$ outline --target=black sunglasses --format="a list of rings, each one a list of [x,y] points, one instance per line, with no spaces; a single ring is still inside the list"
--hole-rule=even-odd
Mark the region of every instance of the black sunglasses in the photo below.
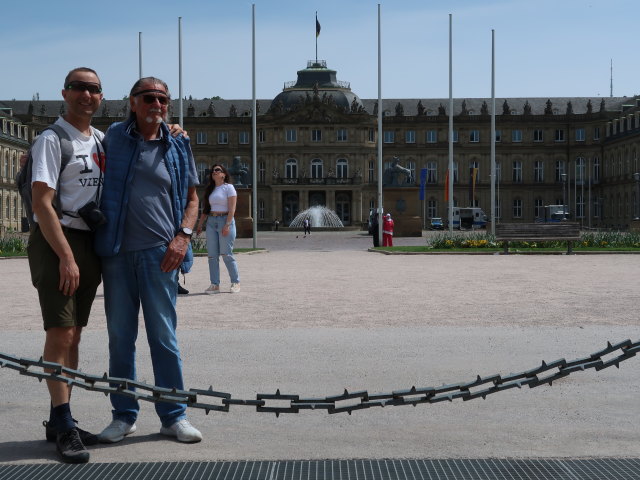
[[[169,103],[169,99],[167,96],[157,95],[145,94],[141,96],[145,104],[151,104],[155,102],[156,100],[162,105],[166,105]]]
[[[223,170],[219,168],[214,168],[213,170],[214,174],[216,172],[223,172]]]
[[[102,93],[102,89],[100,85],[93,83],[89,83],[78,81],[72,81],[67,84],[65,88],[68,90],[79,92],[83,92],[87,91],[91,94],[98,94]]]

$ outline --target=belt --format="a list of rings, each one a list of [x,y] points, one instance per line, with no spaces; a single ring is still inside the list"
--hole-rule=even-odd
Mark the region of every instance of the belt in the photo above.
[[[227,216],[228,214],[228,212],[210,212],[209,215],[210,216],[216,217],[223,216]]]

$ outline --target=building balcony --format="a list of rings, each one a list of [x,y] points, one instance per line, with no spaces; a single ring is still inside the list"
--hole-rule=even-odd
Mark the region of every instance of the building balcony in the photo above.
[[[358,185],[362,183],[362,176],[355,176],[353,177],[341,178],[333,177],[311,178],[307,177],[289,178],[274,178],[272,184],[275,185],[312,185],[310,186],[319,185]]]

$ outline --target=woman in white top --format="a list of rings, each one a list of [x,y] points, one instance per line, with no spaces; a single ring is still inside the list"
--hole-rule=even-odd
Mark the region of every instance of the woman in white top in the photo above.
[[[215,294],[220,292],[220,279],[219,256],[222,256],[230,277],[231,285],[230,293],[238,293],[240,289],[240,282],[236,260],[233,254],[233,247],[236,236],[236,230],[234,218],[237,200],[237,194],[235,188],[230,182],[229,174],[224,166],[216,164],[212,166],[208,185],[206,186],[203,198],[203,211],[198,223],[197,233],[200,234],[206,221],[206,231],[208,258],[211,285],[205,290],[205,294]]]

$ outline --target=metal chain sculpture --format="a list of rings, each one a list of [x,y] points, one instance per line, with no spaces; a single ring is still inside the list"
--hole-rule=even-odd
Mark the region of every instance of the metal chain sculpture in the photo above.
[[[56,380],[88,390],[108,394],[112,393],[150,402],[174,402],[185,403],[188,407],[202,409],[207,413],[214,411],[228,412],[231,405],[256,407],[257,412],[282,413],[297,413],[301,410],[325,410],[330,414],[340,413],[375,407],[416,405],[425,403],[432,404],[460,399],[466,401],[481,398],[485,399],[489,395],[514,388],[535,387],[552,383],[573,373],[593,369],[597,371],[613,366],[619,368],[619,364],[640,352],[640,340],[636,342],[626,340],[616,344],[607,343],[607,347],[586,357],[568,361],[562,359],[547,363],[543,361],[541,365],[527,371],[505,375],[496,374],[483,377],[479,376],[473,381],[432,387],[411,388],[384,393],[370,393],[366,390],[351,392],[345,391],[341,394],[318,398],[302,398],[298,395],[280,393],[279,389],[273,394],[257,394],[255,399],[234,399],[230,393],[214,391],[212,387],[205,389],[178,390],[162,388],[127,379],[93,375],[66,368],[56,363],[12,356],[0,352],[0,367],[16,370],[21,374],[47,380]],[[138,393],[135,389],[142,390],[149,393]],[[217,399],[215,403],[206,403],[212,399]]]

